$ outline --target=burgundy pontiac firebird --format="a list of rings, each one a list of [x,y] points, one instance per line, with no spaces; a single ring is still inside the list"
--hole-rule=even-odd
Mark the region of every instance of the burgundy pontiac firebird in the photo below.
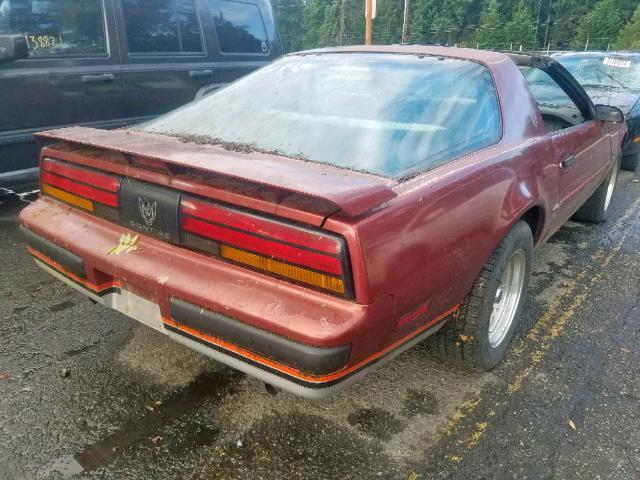
[[[41,197],[21,212],[22,225],[29,251],[42,268],[96,301],[116,309],[198,351],[267,382],[306,397],[320,398],[361,377],[366,371],[431,335],[435,352],[476,369],[491,369],[503,358],[522,310],[530,275],[533,251],[572,216],[592,222],[604,221],[615,186],[625,128],[621,112],[612,106],[596,106],[562,66],[548,58],[439,47],[389,46],[318,50],[289,55],[213,94],[149,122],[127,130],[107,131],[76,127],[44,132],[39,137],[55,142],[41,151]],[[522,74],[539,69],[545,91],[555,88],[554,103],[544,102]]]

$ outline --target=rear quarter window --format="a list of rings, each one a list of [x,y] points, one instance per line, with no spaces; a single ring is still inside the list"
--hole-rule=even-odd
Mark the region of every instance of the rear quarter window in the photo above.
[[[220,48],[223,53],[236,53],[269,54],[268,40],[262,16],[257,5],[251,3],[232,0],[209,0],[208,4],[215,26]]]
[[[102,0],[0,0],[0,34],[22,34],[26,36],[31,57],[45,57],[71,55],[103,55],[107,54]]]

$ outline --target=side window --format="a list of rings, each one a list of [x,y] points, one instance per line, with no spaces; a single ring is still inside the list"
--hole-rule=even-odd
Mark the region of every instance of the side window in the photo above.
[[[125,25],[130,53],[203,53],[201,29],[193,0],[122,0],[124,15]]]
[[[521,70],[527,82],[540,111],[543,119],[546,131],[549,133],[573,127],[585,122],[585,119],[577,106],[555,80],[545,72],[539,69],[531,67],[521,67]]]
[[[225,53],[237,53],[268,54],[269,50],[267,35],[260,10],[255,4],[230,0],[209,0],[209,6],[216,29],[221,51]]]
[[[63,55],[105,55],[107,51],[106,46],[102,0],[0,0],[0,34],[22,34],[27,37],[31,57],[47,57]]]

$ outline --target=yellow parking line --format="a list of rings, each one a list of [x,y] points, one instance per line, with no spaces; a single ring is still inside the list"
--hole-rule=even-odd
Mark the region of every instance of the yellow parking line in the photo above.
[[[523,384],[532,374],[538,364],[542,361],[549,349],[553,340],[561,334],[568,322],[587,297],[591,287],[602,278],[603,272],[623,246],[631,230],[626,230],[615,244],[606,257],[604,247],[599,247],[590,258],[591,263],[604,258],[596,274],[582,288],[573,301],[555,321],[551,322],[563,302],[567,297],[575,292],[579,284],[593,267],[581,270],[566,286],[542,315],[537,323],[529,332],[526,337],[513,351],[517,354],[521,354],[525,349],[529,341],[537,340],[542,330],[550,324],[549,330],[540,339],[539,347],[532,352],[527,366],[507,385],[506,394],[513,394],[522,388]],[[455,433],[461,421],[472,413],[480,402],[480,397],[470,401],[464,402],[441,429],[443,433],[449,435]],[[481,440],[490,424],[487,419],[476,423],[474,430],[466,441],[458,442],[466,445],[466,450],[474,448]],[[640,206],[640,197],[628,207],[624,215],[611,225],[610,232],[613,233],[620,229],[632,215],[634,215]],[[452,454],[446,457],[457,463],[462,459],[461,454]],[[492,417],[496,415],[492,410],[487,416]]]

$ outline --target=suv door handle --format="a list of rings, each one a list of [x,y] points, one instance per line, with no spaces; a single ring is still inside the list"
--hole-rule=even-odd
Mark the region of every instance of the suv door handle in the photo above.
[[[187,73],[190,78],[203,77],[213,76],[213,72],[214,71],[206,69],[208,70],[192,70]]]
[[[560,167],[565,170],[571,168],[575,162],[576,161],[576,157],[577,156],[573,155],[561,161]]]
[[[100,74],[98,75],[82,75],[80,80],[84,83],[92,83],[109,82],[115,80],[115,75],[111,74]]]

